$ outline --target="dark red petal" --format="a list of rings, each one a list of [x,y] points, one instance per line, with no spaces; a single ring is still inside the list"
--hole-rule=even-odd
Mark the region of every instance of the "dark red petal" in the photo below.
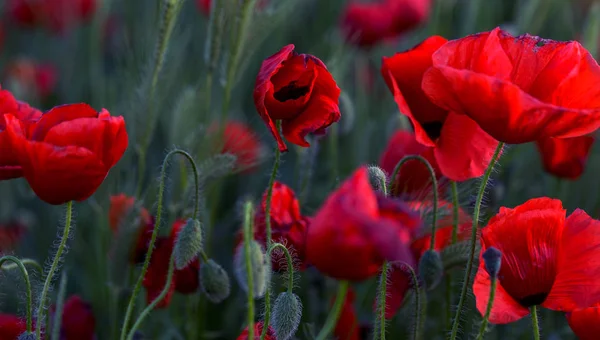
[[[117,231],[123,219],[129,212],[133,206],[135,202],[135,197],[130,197],[121,192],[121,194],[110,196],[109,220],[109,224],[112,231],[115,232]]]
[[[341,311],[333,333],[337,339],[352,340],[360,340],[359,324],[357,315],[355,309],[353,305],[355,297],[354,291],[350,288],[349,288],[346,295],[343,306]]]
[[[26,331],[26,322],[25,320],[14,315],[6,314],[0,314],[0,339],[4,339],[9,340],[17,339],[22,333]]]
[[[44,114],[41,117],[33,129],[30,139],[38,141],[44,140],[45,137],[49,130],[60,123],[80,118],[97,118],[98,114],[92,107],[87,104],[82,103],[78,104],[71,104],[58,106],[53,108]]]
[[[69,298],[65,303],[63,311],[61,329],[61,334],[64,339],[72,339],[91,340],[95,339],[95,328],[96,322],[91,305],[76,295]]]
[[[310,145],[305,138],[307,134],[321,131],[340,119],[340,113],[338,105],[337,98],[334,100],[329,97],[315,93],[309,102],[304,111],[295,118],[290,120],[284,120],[282,124],[282,130],[285,137],[289,142],[304,147],[309,147]]]
[[[155,244],[155,249],[152,254],[150,264],[143,280],[143,285],[146,290],[147,303],[150,304],[159,296],[166,284],[170,259],[173,247],[172,242],[169,238],[158,238]],[[164,308],[169,305],[173,294],[175,290],[176,281],[173,279],[166,295],[157,305],[156,308]]]
[[[411,278],[402,270],[396,264],[392,264],[390,274],[389,282],[386,287],[386,308],[385,315],[386,319],[391,319],[401,307],[405,296],[411,286]]]
[[[288,227],[294,222],[300,219],[300,208],[299,203],[293,190],[289,187],[279,181],[275,181],[273,187],[271,203],[271,215],[272,223],[279,226]],[[267,191],[263,194],[262,205],[262,209],[266,210]]]
[[[595,306],[566,313],[566,317],[570,327],[577,337],[581,340],[596,340],[600,331],[600,304],[596,304]]]
[[[262,334],[263,326],[263,322],[258,322],[254,324],[254,333],[255,339],[261,337],[258,335]],[[276,340],[276,337],[273,329],[270,325],[265,336],[265,340]],[[238,337],[237,340],[254,340],[248,338],[248,327],[246,327],[243,331]]]
[[[537,146],[542,158],[544,169],[548,172],[558,177],[570,179],[576,179],[580,177],[584,171],[591,148],[595,137],[587,136],[561,139],[555,138],[548,138],[537,141]]]

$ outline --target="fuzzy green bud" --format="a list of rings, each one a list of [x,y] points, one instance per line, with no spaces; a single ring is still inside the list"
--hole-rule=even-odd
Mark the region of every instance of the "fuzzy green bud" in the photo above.
[[[429,290],[433,289],[441,282],[443,274],[443,264],[440,255],[437,251],[433,250],[427,250],[422,256],[419,262],[419,276],[421,280],[425,285],[426,289]]]
[[[36,338],[35,333],[26,331],[26,332],[23,333],[19,335],[18,340],[35,340]]]
[[[261,245],[254,240],[251,240],[249,244],[250,248],[250,263],[252,271],[253,286],[253,298],[261,298],[265,293],[270,282],[271,274],[270,262],[265,253]],[[240,244],[237,248],[234,258],[234,270],[236,278],[241,288],[246,292],[248,292],[248,280],[246,266],[247,261],[244,244]]]
[[[230,294],[230,282],[228,274],[221,266],[211,259],[210,260],[202,264],[200,268],[200,285],[203,292],[209,301],[216,304],[225,300]]]
[[[292,338],[296,332],[300,323],[302,314],[302,305],[298,296],[290,292],[282,292],[277,298],[273,308],[272,325],[277,339],[282,340],[287,340]]]
[[[175,267],[179,270],[183,269],[191,263],[202,250],[202,242],[203,240],[201,223],[197,220],[192,219],[188,219],[186,224],[178,233],[174,249]]]
[[[501,261],[502,253],[498,249],[494,247],[489,247],[482,255],[485,269],[491,278],[496,278],[498,274],[501,266]]]
[[[369,166],[367,169],[368,173],[369,181],[374,190],[378,191],[385,192],[385,186],[387,183],[387,177],[384,171],[380,168],[376,166]]]

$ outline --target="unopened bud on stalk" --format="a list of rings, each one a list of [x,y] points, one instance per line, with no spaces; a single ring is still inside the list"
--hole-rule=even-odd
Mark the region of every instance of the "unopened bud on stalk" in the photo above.
[[[250,250],[250,262],[252,273],[253,298],[261,298],[265,294],[267,287],[270,282],[271,274],[270,262],[267,257],[261,245],[254,240],[251,240],[249,244]],[[243,242],[237,247],[234,259],[234,269],[236,278],[241,288],[246,292],[248,292],[248,280],[246,266],[247,261]]]
[[[501,265],[501,261],[502,253],[498,249],[494,247],[489,247],[482,255],[485,269],[491,278],[496,278],[499,272]]]
[[[298,296],[290,292],[283,292],[276,299],[273,309],[272,325],[278,340],[287,340],[292,338],[296,332],[300,323],[302,314],[302,305]]]
[[[186,267],[191,263],[202,250],[202,231],[201,224],[198,220],[188,219],[185,225],[178,234],[177,237],[174,250],[175,265],[178,270],[184,269]]]
[[[230,294],[230,282],[228,274],[221,266],[211,259],[206,262],[201,264],[200,271],[200,285],[203,292],[209,301],[216,304],[221,302],[227,298]]]
[[[438,252],[434,250],[427,250],[422,256],[419,262],[419,276],[421,280],[425,285],[426,289],[429,290],[434,289],[440,282],[442,278],[443,274],[443,264],[440,256]]]
[[[369,166],[367,169],[368,173],[369,181],[374,190],[382,192],[385,192],[385,186],[387,183],[387,177],[383,170],[380,168],[376,166]]]
[[[24,332],[16,339],[21,340],[35,340],[36,338],[34,333],[32,332]]]

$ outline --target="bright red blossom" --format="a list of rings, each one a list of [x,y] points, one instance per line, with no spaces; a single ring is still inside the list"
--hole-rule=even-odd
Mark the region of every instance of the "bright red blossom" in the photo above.
[[[72,200],[82,201],[91,196],[103,181],[112,167],[119,161],[128,146],[128,138],[123,117],[113,117],[104,109],[99,113],[86,104],[70,104],[56,107],[47,112],[34,125],[25,124],[13,115],[5,115],[10,142],[22,168],[24,176],[37,196],[48,203],[58,205]]]
[[[255,338],[257,337],[259,338],[262,333],[263,327],[263,322],[258,322],[254,324],[254,332]],[[275,332],[271,326],[269,326],[265,338],[265,340],[276,340]],[[253,340],[248,338],[248,328],[246,327],[238,337],[237,340]]]
[[[591,136],[579,136],[581,137],[566,138],[562,139],[556,138],[548,138],[536,142],[537,146],[542,158],[544,169],[549,173],[558,177],[575,180],[579,178],[584,171],[591,148],[595,138]]]
[[[433,157],[441,173],[445,176],[456,181],[462,181],[481,176],[484,172],[490,161],[498,144],[498,142],[479,127],[476,122],[464,115],[460,109],[446,110],[434,104],[425,94],[421,88],[421,84],[425,73],[432,65],[432,56],[438,49],[446,44],[447,40],[437,35],[429,38],[411,50],[396,54],[392,57],[384,57],[381,72],[401,112],[409,118],[415,130],[416,141],[425,146],[433,149]]]
[[[305,139],[306,135],[310,133],[322,134],[328,126],[340,119],[340,114],[338,103],[340,89],[322,61],[314,56],[305,54],[295,54],[293,45],[287,45],[275,54],[263,61],[256,80],[254,94],[254,100],[257,110],[276,140],[281,151],[287,151],[287,147],[276,128],[275,121],[281,120],[283,135],[289,142],[307,148],[309,144]]]
[[[565,314],[569,325],[577,337],[581,340],[594,340],[598,338],[598,334],[600,334],[600,303],[588,308],[573,311]]]
[[[26,320],[13,315],[7,314],[0,314],[0,339],[4,339],[9,340],[17,339],[22,333],[26,331]]]
[[[62,32],[78,23],[91,19],[97,7],[96,0],[8,0],[8,12],[11,16],[13,20],[22,26],[31,27],[46,27],[56,32]]]
[[[575,210],[567,219],[561,201],[544,197],[530,200],[513,209],[502,207],[497,215],[493,217],[482,231],[481,239],[482,253],[489,247],[494,247],[502,252],[502,260],[494,302],[490,317],[490,323],[501,324],[513,322],[529,314],[529,306],[540,305],[549,309],[566,312],[587,307],[600,300],[600,221],[594,220],[581,210]],[[473,286],[478,310],[484,314],[488,301],[491,282],[482,259]]]
[[[370,184],[366,168],[361,167],[335,191],[329,197],[315,216],[308,231],[306,249],[307,260],[323,273],[334,278],[346,280],[363,280],[378,274],[383,261],[395,261],[412,262],[413,258],[408,244],[420,225],[420,218],[401,202],[375,193]]]

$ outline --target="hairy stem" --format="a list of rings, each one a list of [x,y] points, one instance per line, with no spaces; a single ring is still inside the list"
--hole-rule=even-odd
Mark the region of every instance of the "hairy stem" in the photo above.
[[[60,340],[60,331],[62,322],[62,318],[65,296],[66,292],[67,276],[64,271],[61,276],[56,304],[56,308],[54,316],[54,320],[52,328],[52,333],[51,340]]]
[[[273,243],[268,253],[268,258],[270,259],[272,255],[272,253],[276,248],[280,248],[283,251],[286,258],[287,262],[288,287],[288,292],[291,293],[293,292],[294,278],[294,270],[293,261],[291,256],[287,248],[283,244],[279,243]]]
[[[254,339],[254,288],[251,251],[250,246],[253,236],[253,230],[252,221],[254,214],[253,202],[249,201],[245,203],[244,212],[244,227],[243,231],[244,239],[244,249],[246,261],[247,285],[248,289],[247,294],[247,317],[248,339]]]
[[[341,281],[338,286],[338,289],[336,299],[323,327],[316,337],[316,340],[325,340],[334,329],[341,313],[342,308],[344,304],[349,284],[348,281]]]
[[[26,307],[27,321],[26,326],[27,332],[32,332],[32,292],[29,274],[22,261],[14,256],[7,255],[0,258],[0,268],[5,269],[7,268],[2,266],[4,262],[9,261],[15,264],[16,267],[18,267],[22,274],[25,281],[27,298],[26,299]]]
[[[477,340],[483,340],[489,320],[494,301],[497,283],[497,278],[492,276],[491,281],[490,294],[484,317],[480,326],[479,332],[477,338]]]
[[[532,327],[534,336],[534,340],[540,340],[540,336],[539,323],[537,312],[537,306],[535,305],[531,307],[531,309]]]

